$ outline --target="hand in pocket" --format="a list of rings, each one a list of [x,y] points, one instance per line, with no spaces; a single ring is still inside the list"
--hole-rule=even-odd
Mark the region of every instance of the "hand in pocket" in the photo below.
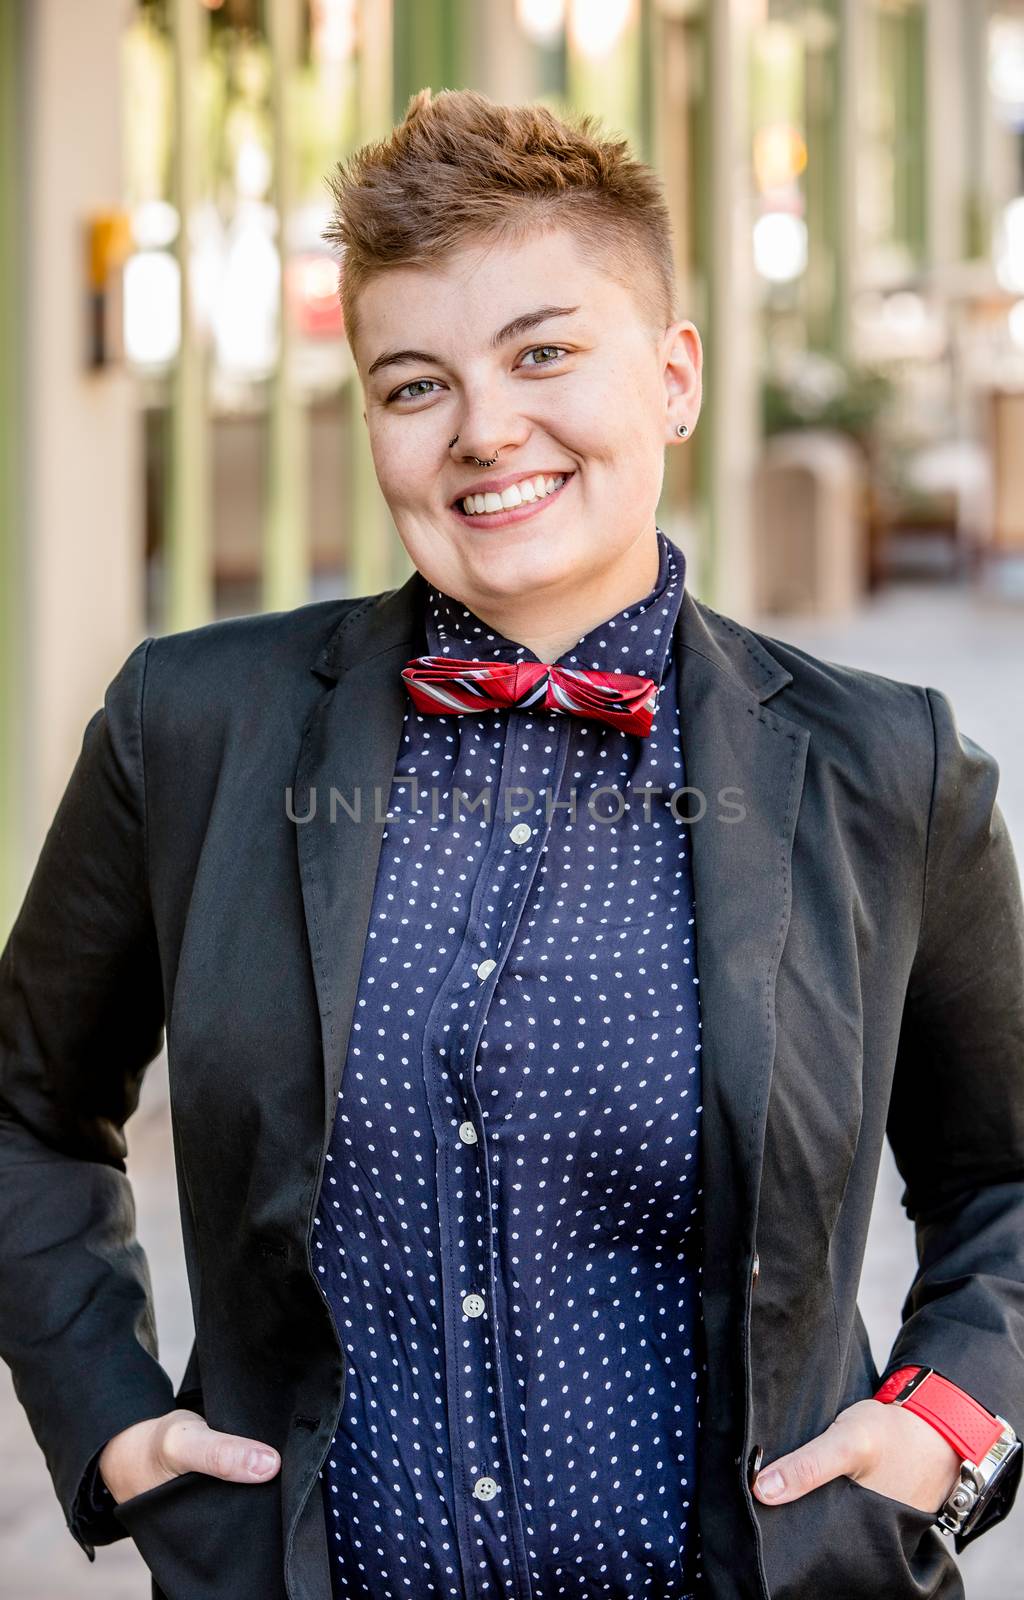
[[[897,1405],[887,1405],[872,1399],[859,1400],[842,1412],[819,1437],[762,1468],[753,1489],[760,1501],[771,1506],[792,1501],[843,1474],[861,1486],[914,1510],[936,1514],[959,1478],[960,1456],[930,1424]]]
[[[112,1437],[102,1450],[98,1462],[101,1477],[118,1505],[191,1470],[236,1483],[265,1483],[281,1468],[278,1452],[262,1441],[213,1430],[199,1413],[185,1409],[177,1409],[161,1416],[139,1422]]]

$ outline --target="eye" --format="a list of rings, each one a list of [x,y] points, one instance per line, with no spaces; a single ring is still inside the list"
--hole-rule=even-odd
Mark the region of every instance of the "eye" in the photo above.
[[[388,396],[388,402],[399,400],[407,391],[419,389],[421,385],[435,383],[435,380],[414,380],[398,389]],[[408,397],[414,399],[419,398],[424,391],[420,390],[420,394],[414,394]]]
[[[541,346],[535,347],[525,353],[528,355],[547,352],[554,352],[558,355],[563,355],[567,353],[565,347],[551,346]],[[556,361],[544,361],[533,364],[546,366],[557,364],[557,358]]]

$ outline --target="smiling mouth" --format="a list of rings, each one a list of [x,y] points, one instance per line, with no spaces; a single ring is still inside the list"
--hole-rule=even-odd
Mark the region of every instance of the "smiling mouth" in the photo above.
[[[520,481],[498,494],[494,492],[462,497],[453,502],[453,508],[462,515],[486,525],[491,519],[498,521],[514,512],[531,510],[553,496],[573,477],[574,473],[560,473],[548,476],[540,475]]]

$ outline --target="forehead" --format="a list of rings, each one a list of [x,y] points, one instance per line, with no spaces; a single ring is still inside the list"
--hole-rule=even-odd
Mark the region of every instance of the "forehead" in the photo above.
[[[560,228],[540,231],[514,243],[498,238],[472,240],[434,263],[385,269],[370,280],[359,296],[360,363],[371,364],[380,351],[398,341],[431,350],[471,349],[486,344],[496,329],[515,316],[543,305],[579,306],[573,325],[621,317],[630,298],[617,282],[584,259],[571,232]]]

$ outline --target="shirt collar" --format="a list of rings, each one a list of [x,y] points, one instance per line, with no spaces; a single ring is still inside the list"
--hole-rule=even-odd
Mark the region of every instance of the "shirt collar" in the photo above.
[[[685,555],[657,528],[659,563],[656,581],[647,595],[595,626],[556,660],[563,665],[646,676],[661,684],[685,586]],[[428,654],[464,659],[538,660],[533,651],[492,629],[462,602],[427,583],[423,610]]]

